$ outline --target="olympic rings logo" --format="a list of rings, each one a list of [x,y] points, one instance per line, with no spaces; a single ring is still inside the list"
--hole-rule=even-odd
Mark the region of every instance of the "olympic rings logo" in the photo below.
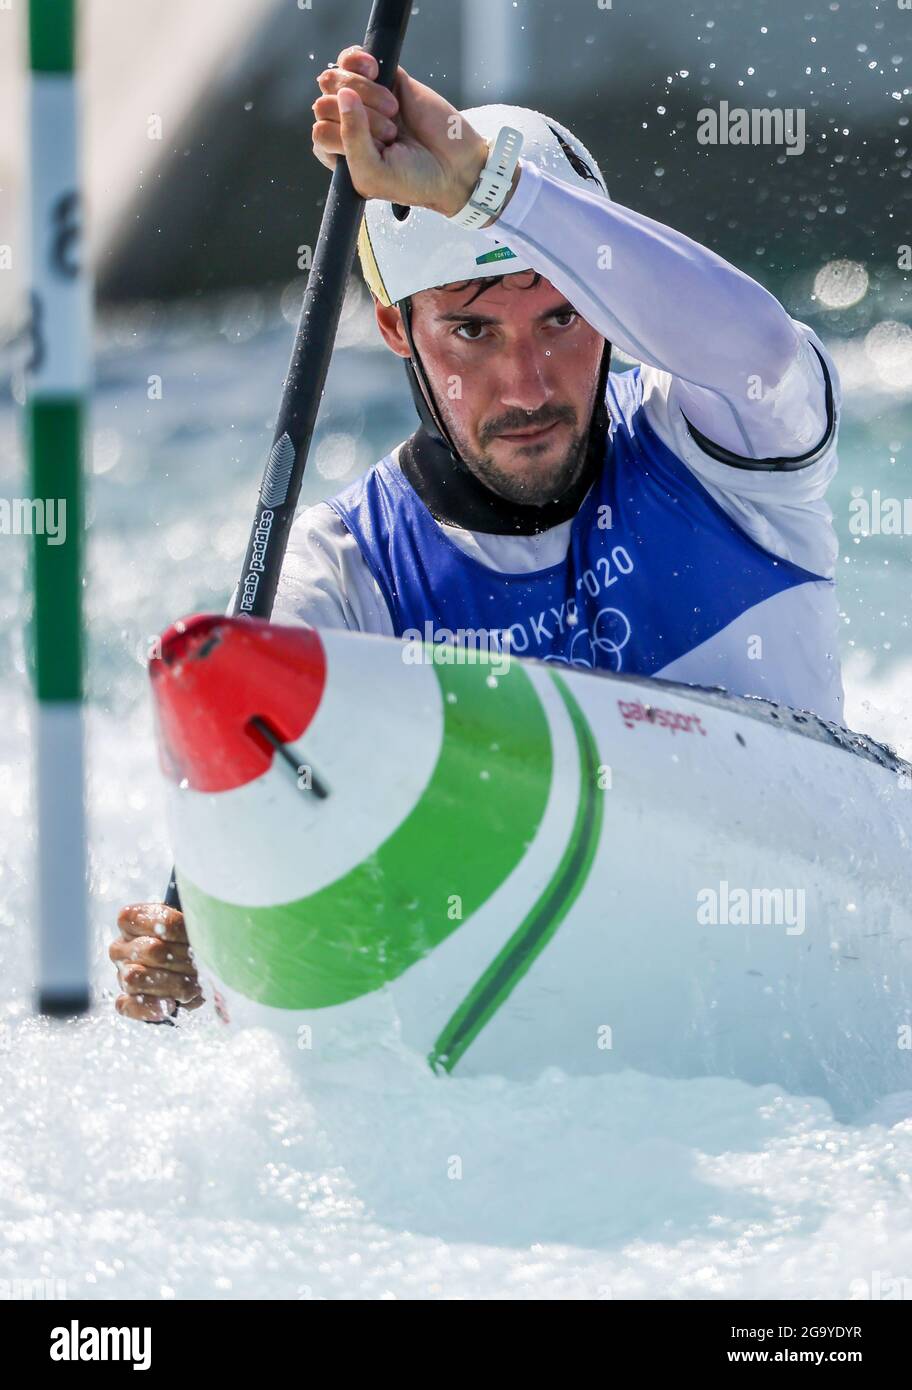
[[[632,631],[629,619],[620,609],[606,606],[599,611],[590,629],[582,628],[574,634],[568,655],[551,654],[545,657],[544,661],[555,661],[584,669],[607,668],[616,672],[622,669],[622,651],[629,641]],[[606,656],[607,660],[599,660],[599,654]]]

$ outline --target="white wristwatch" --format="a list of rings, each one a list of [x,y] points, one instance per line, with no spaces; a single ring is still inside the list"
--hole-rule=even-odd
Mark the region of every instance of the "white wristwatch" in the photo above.
[[[499,132],[496,140],[469,200],[461,210],[446,219],[462,227],[476,228],[499,213],[511,188],[513,176],[519,159],[524,137],[520,131],[505,125]]]

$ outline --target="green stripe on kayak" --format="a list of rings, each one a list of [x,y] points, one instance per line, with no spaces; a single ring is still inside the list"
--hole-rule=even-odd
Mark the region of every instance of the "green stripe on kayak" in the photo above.
[[[596,781],[598,754],[593,734],[581,710],[561,676],[551,673],[571,720],[577,744],[580,769],[580,791],[575,819],[564,855],[540,898],[438,1037],[429,1059],[433,1068],[450,1072],[488,1021],[493,1017],[558,929],[572,907],[588,877],[599,840],[603,817],[603,800]]]
[[[278,1008],[314,1009],[351,1001],[395,979],[455,931],[491,896],[524,856],[542,820],[551,785],[553,759],[548,721],[533,685],[518,661],[494,681],[487,665],[433,665],[441,687],[445,725],[440,753],[428,784],[408,816],[371,857],[329,886],[299,901],[267,907],[243,907],[219,901],[198,889],[178,868],[178,881],[194,951],[223,981],[251,1000]]]
[[[80,700],[83,688],[82,573],[83,523],[82,500],[82,430],[83,408],[78,399],[39,398],[28,402],[27,423],[31,461],[31,501],[33,603],[31,656],[35,691],[40,700]],[[56,538],[47,533],[52,519],[59,529]],[[44,534],[38,534],[43,515]]]

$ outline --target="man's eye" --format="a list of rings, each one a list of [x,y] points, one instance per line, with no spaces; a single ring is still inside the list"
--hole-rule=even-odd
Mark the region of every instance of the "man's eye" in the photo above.
[[[470,341],[478,341],[481,333],[485,329],[485,324],[475,321],[461,323],[454,331],[454,336],[460,336],[464,330],[479,330],[477,337],[474,331],[463,340]]]
[[[566,326],[578,317],[576,311],[572,310],[568,310],[564,311],[560,311],[553,316],[555,320],[562,319],[566,322],[560,326]]]

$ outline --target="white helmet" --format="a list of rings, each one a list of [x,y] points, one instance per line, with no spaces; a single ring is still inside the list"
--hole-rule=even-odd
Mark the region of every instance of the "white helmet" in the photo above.
[[[506,245],[494,246],[488,236],[477,230],[462,228],[442,215],[421,207],[406,207],[377,199],[368,200],[357,243],[363,275],[372,293],[385,305],[395,304],[420,291],[455,282],[510,274],[532,269],[528,262]],[[497,104],[468,109],[460,113],[482,137],[492,143],[505,124],[522,132],[521,158],[568,184],[597,190],[607,198],[606,185],[597,164],[580,140],[556,120],[527,108]]]

